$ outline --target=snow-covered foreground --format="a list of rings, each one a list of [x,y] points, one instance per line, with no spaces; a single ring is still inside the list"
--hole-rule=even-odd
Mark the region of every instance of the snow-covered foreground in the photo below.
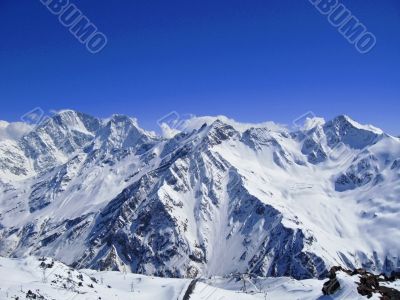
[[[162,278],[108,271],[102,272],[91,270],[74,270],[63,264],[56,262],[43,271],[41,264],[51,265],[51,260],[47,258],[44,262],[37,258],[29,257],[21,259],[0,258],[0,299],[27,299],[31,295],[33,299],[58,299],[62,300],[83,299],[99,299],[174,300],[234,299],[242,300],[261,299],[344,299],[366,299],[357,293],[356,277],[351,277],[343,273],[338,273],[338,278],[342,287],[334,296],[323,296],[321,290],[324,281],[315,279],[304,280],[300,281],[285,277],[275,278],[257,278],[245,281],[247,293],[243,293],[243,281],[231,278],[217,278],[198,280],[192,293],[186,293],[192,280],[188,279],[180,279]],[[380,299],[376,296],[370,299]],[[191,297],[185,298],[185,294]]]

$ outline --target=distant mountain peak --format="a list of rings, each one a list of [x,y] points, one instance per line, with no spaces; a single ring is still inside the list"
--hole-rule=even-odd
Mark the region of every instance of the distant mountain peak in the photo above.
[[[348,125],[353,127],[354,128],[361,130],[369,131],[379,135],[384,133],[383,132],[382,130],[374,126],[370,125],[363,125],[354,120],[350,117],[347,115],[339,115],[332,120],[327,123],[332,124],[334,124],[338,126],[346,126]]]

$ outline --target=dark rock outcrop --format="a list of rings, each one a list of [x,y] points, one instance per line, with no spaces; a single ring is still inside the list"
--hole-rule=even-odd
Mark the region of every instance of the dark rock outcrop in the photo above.
[[[396,279],[400,279],[400,273],[394,271],[390,277],[383,274],[377,275],[370,273],[363,269],[347,270],[339,266],[333,266],[329,272],[329,276],[330,280],[325,282],[322,290],[325,295],[331,295],[340,288],[340,284],[336,278],[336,273],[339,271],[343,272],[351,276],[360,276],[360,281],[358,284],[357,290],[360,295],[370,298],[375,294],[380,294],[380,299],[385,300],[396,300],[400,299],[400,291],[396,290],[396,289],[381,285],[381,283],[386,283],[395,281]]]
[[[331,295],[335,293],[340,287],[340,284],[337,278],[333,278],[324,283],[322,290],[323,294],[326,295]]]

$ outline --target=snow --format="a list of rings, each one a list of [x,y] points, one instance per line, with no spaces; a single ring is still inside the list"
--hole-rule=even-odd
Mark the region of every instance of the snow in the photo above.
[[[210,125],[214,123],[214,122],[218,120],[233,127],[238,131],[243,132],[249,129],[254,128],[267,128],[273,131],[286,131],[286,126],[278,124],[271,121],[259,123],[244,123],[236,121],[234,119],[221,115],[217,116],[193,116],[187,119],[183,120],[176,129],[187,132],[198,129],[204,124]]]
[[[33,127],[31,125],[21,122],[14,122],[10,123],[5,121],[0,121],[0,141],[5,140],[10,140],[15,141],[22,137],[24,135],[31,131]]]
[[[338,272],[337,277],[341,287],[335,294],[327,296],[323,296],[322,291],[322,285],[327,280],[306,279],[308,280],[296,280],[292,278],[285,277],[269,278],[264,278],[258,277],[250,280],[246,280],[246,289],[248,294],[243,293],[243,280],[220,278],[214,278],[210,280],[205,280],[206,285],[199,285],[195,291],[200,294],[207,294],[214,296],[210,299],[221,299],[221,297],[227,297],[227,299],[273,299],[292,300],[296,299],[301,300],[326,300],[330,299],[345,300],[349,299],[356,300],[361,300],[366,298],[357,293],[357,287],[358,277],[352,277],[342,272]],[[380,299],[375,294],[371,299]],[[208,299],[206,298],[194,298],[197,299]],[[227,294],[228,290],[232,294]]]
[[[223,116],[189,118],[178,128],[168,127],[164,138],[156,137],[140,128],[133,118],[117,115],[96,124],[96,119],[67,110],[60,113],[61,124],[51,119],[47,125],[34,130],[35,135],[24,136],[31,147],[24,148],[20,140],[0,139],[0,254],[6,256],[43,255],[52,256],[68,264],[76,262],[90,249],[98,261],[106,258],[112,249],[118,253],[114,263],[120,267],[135,268],[137,261],[143,263],[138,269],[147,274],[157,274],[161,267],[170,271],[176,268],[183,277],[191,266],[202,276],[224,276],[233,272],[246,272],[255,260],[258,274],[271,274],[305,276],[296,259],[298,254],[311,253],[323,261],[324,269],[306,275],[313,278],[333,265],[352,267],[368,266],[373,272],[392,271],[400,255],[400,229],[398,224],[400,185],[400,174],[395,162],[400,159],[400,140],[384,134],[373,126],[360,124],[345,116],[335,119],[336,125],[347,130],[324,133],[328,122],[318,118],[308,120],[302,132],[290,132],[286,127],[270,122],[255,124],[243,124]],[[303,151],[304,139],[318,137],[316,144],[327,154],[325,159],[314,164]],[[126,237],[125,242],[135,238],[135,246],[149,251],[138,257],[124,256],[119,244],[114,244],[116,235]],[[147,220],[153,218],[159,223],[150,225],[139,236],[137,220],[142,216]],[[301,284],[276,285],[276,293],[287,293],[291,289],[302,290]],[[175,253],[159,266],[148,261],[167,251]],[[341,189],[336,186],[339,176],[358,179]],[[151,241],[159,236],[166,237],[166,246],[158,248]],[[333,136],[341,147],[332,148],[328,141]],[[312,285],[321,282],[313,281],[305,289],[321,291]],[[180,289],[171,284],[170,295]],[[10,124],[2,122],[0,128],[8,128]],[[48,243],[42,242],[53,236],[57,237]],[[386,257],[393,265],[384,265]],[[152,212],[153,207],[161,207],[160,211]],[[198,255],[197,262],[188,257]],[[257,213],[256,206],[262,207],[261,213]],[[97,265],[92,260],[86,267]],[[86,126],[93,121],[97,126]],[[205,283],[199,282],[198,290]],[[107,232],[99,234],[103,227]]]
[[[312,117],[314,118],[307,117],[309,118],[306,118],[305,122],[302,128],[302,130],[310,130],[318,126],[323,126],[326,122],[324,118],[316,117]]]
[[[27,257],[22,259],[16,259],[0,258],[0,299],[13,299],[17,297],[24,299],[29,290],[45,299],[56,299],[61,300],[80,299],[84,300],[93,299],[115,299],[126,300],[130,299],[145,300],[161,300],[182,299],[192,281],[188,279],[176,279],[155,277],[119,272],[100,272],[92,270],[75,270],[55,261],[53,266],[44,270],[40,267],[41,261],[33,257]],[[233,278],[214,277],[207,279],[199,279],[189,299],[195,300],[210,299],[227,299],[244,300],[271,299],[294,300],[334,299],[338,300],[353,299],[366,299],[357,293],[357,278],[339,272],[338,277],[341,287],[338,292],[330,296],[323,296],[321,290],[324,281],[313,279],[298,281],[287,277],[273,278],[261,278],[245,279],[246,293],[243,289],[243,281]],[[398,288],[398,283],[394,282],[389,285]],[[49,264],[51,260],[46,258],[44,263]],[[379,299],[376,295],[370,299]]]
[[[344,116],[348,122],[349,122],[355,127],[359,129],[366,130],[364,131],[369,131],[373,132],[377,134],[382,134],[384,133],[381,129],[376,127],[372,125],[366,124],[368,125],[363,125],[355,121],[348,116],[346,115],[344,115]]]
[[[170,139],[172,138],[181,132],[181,131],[174,128],[172,128],[166,123],[161,123],[160,125],[162,133],[162,136],[165,138]]]
[[[28,290],[43,296],[47,299],[98,299],[99,295],[102,299],[138,299],[142,300],[159,299],[176,299],[182,291],[188,280],[167,279],[155,278],[132,274],[125,274],[114,272],[97,272],[89,270],[76,271],[62,264],[56,262],[54,266],[43,273],[43,270],[39,267],[40,263],[37,259],[30,257],[24,259],[8,259],[0,258],[0,275],[2,279],[0,285],[0,299],[8,299],[16,296],[23,300]],[[69,281],[70,276],[75,283],[70,286]],[[77,283],[81,281],[84,284],[80,288]],[[76,278],[82,273],[82,281]],[[96,278],[97,283],[94,281],[89,277]],[[71,277],[67,272],[71,272]],[[93,288],[88,287],[92,284]],[[66,288],[62,285],[66,284]]]

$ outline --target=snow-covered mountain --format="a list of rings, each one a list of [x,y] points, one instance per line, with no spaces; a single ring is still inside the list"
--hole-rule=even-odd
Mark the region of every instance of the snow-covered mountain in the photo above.
[[[308,120],[306,126],[293,130],[272,123],[256,124],[241,124],[224,117],[203,117],[186,120],[183,130],[168,138],[141,129],[134,119],[119,114],[104,120],[71,110],[65,110],[16,138],[3,138],[0,143],[0,256],[17,257],[31,255],[52,257],[72,266],[104,270],[129,270],[136,273],[173,277],[195,277],[248,272],[263,276],[292,276],[300,279],[324,276],[331,266],[340,265],[350,268],[362,267],[377,273],[398,270],[400,266],[400,140],[370,125],[362,125],[343,115],[330,121]]]

